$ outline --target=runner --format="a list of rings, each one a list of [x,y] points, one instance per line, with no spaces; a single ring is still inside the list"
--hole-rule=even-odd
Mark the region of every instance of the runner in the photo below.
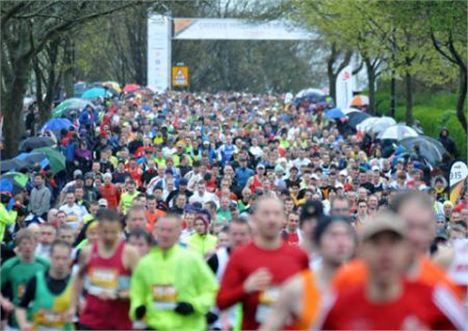
[[[392,204],[392,210],[396,211],[405,221],[408,241],[411,246],[407,270],[407,275],[410,280],[420,281],[431,286],[438,284],[443,284],[454,290],[461,298],[462,294],[454,283],[446,275],[443,270],[430,261],[428,257],[429,249],[435,234],[435,225],[434,216],[432,210],[432,204],[428,196],[416,191],[405,192],[396,197]],[[338,272],[334,281],[334,285],[338,290],[365,283],[368,276],[368,271],[365,265],[361,259],[357,259],[342,267]]]
[[[326,301],[324,310],[325,314],[324,321],[321,325],[321,329],[326,330],[429,330],[451,330],[463,328],[463,310],[461,304],[448,289],[440,285],[430,286],[418,281],[406,281],[407,256],[412,248],[410,243],[404,238],[406,229],[404,221],[394,214],[380,214],[373,218],[372,222],[368,222],[363,225],[361,236],[362,244],[360,248],[360,255],[368,271],[367,282],[341,291]]]
[[[235,219],[229,224],[228,231],[228,246],[219,248],[208,260],[207,264],[216,276],[219,283],[223,276],[228,262],[233,251],[238,248],[244,246],[249,242],[251,238],[249,225],[248,225],[247,221],[240,219]],[[236,306],[224,311],[220,312],[216,306],[211,312],[208,319],[211,330],[229,330],[234,327],[240,317]]]
[[[318,320],[320,307],[322,303],[323,294],[327,292],[330,288],[332,279],[334,274],[341,264],[349,260],[353,254],[355,249],[355,233],[348,219],[340,216],[331,217],[321,216],[314,231],[312,239],[317,251],[316,255],[320,258],[320,262],[315,264],[313,269],[306,270],[288,280],[283,287],[279,296],[278,303],[274,308],[273,312],[261,329],[266,331],[269,330],[282,330],[285,325],[285,321],[295,321],[294,328],[300,330],[309,330]]]
[[[239,302],[243,304],[243,314],[242,329],[255,330],[266,320],[271,312],[272,305],[276,302],[279,291],[278,287],[287,279],[308,267],[308,259],[306,254],[302,249],[288,245],[282,241],[280,233],[285,217],[281,201],[274,198],[262,198],[257,203],[252,219],[256,231],[252,243],[238,249],[232,254],[223,277],[217,299],[217,305],[221,310],[226,309]]]
[[[12,314],[14,309],[20,302],[24,294],[28,281],[38,272],[43,272],[48,268],[49,264],[47,260],[34,256],[37,245],[37,239],[33,231],[27,228],[22,229],[18,232],[15,240],[17,256],[11,258],[3,264],[0,271],[1,277],[1,286],[2,292],[0,296],[0,303],[2,308],[9,316],[8,323],[5,330],[16,330],[18,327],[17,321]],[[7,292],[10,297],[4,297]]]
[[[24,331],[37,330],[73,330],[71,310],[71,300],[72,284],[70,272],[71,272],[71,256],[72,248],[68,243],[61,241],[55,241],[51,244],[50,251],[50,257],[51,265],[48,271],[39,271],[28,283],[23,296],[16,309],[16,316],[20,329]]]
[[[181,228],[181,220],[178,216],[169,214],[160,218],[155,226],[158,245],[153,247],[147,255],[141,259],[132,277],[130,293],[131,307],[130,314],[133,321],[144,321],[149,329],[161,330],[206,330],[206,320],[205,315],[213,305],[217,287],[215,277],[206,264],[197,254],[183,248],[178,244]]]
[[[107,209],[101,209],[98,214],[98,239],[81,250],[79,261],[80,269],[78,273],[74,294],[75,307],[78,307],[78,299],[83,289],[86,291],[84,308],[80,313],[79,325],[80,329],[131,329],[131,323],[128,316],[129,307],[128,292],[130,277],[138,260],[138,254],[134,248],[127,245],[120,239],[122,235],[122,227],[119,216],[114,211]]]

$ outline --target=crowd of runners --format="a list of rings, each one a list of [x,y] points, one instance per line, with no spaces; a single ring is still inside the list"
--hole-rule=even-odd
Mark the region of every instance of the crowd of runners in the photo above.
[[[395,145],[383,146],[377,139],[324,116],[327,103],[303,104],[282,96],[225,93],[205,94],[170,92],[161,94],[98,99],[70,118],[72,126],[58,130],[38,130],[34,124],[34,104],[30,107],[26,125],[31,135],[47,136],[66,160],[66,168],[56,173],[48,161],[14,169],[28,178],[20,189],[1,185],[0,221],[2,330],[131,330],[268,330],[351,329],[460,330],[467,327],[468,243],[468,190],[464,187],[453,202],[449,197],[448,172],[456,149],[446,129],[439,139],[449,153],[443,163],[432,164],[410,154],[400,154]]]

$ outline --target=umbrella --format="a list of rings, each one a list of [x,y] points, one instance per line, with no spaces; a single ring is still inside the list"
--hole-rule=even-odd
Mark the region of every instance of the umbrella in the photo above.
[[[410,155],[416,155],[414,148],[415,146],[419,146],[419,155],[423,157],[427,162],[434,166],[441,162],[444,156],[447,152],[444,146],[437,140],[431,137],[425,136],[418,136],[416,137],[410,137],[402,139],[399,143],[402,146],[408,151],[410,152]]]
[[[65,157],[61,152],[56,149],[49,147],[43,147],[41,148],[36,149],[32,152],[38,152],[46,154],[52,170],[54,174],[55,174],[65,169]]]
[[[369,117],[367,118],[356,126],[356,129],[360,131],[366,132],[366,133],[371,131],[373,126],[379,119],[378,117]]]
[[[52,117],[56,118],[58,117],[62,117],[66,116],[67,112],[74,111],[80,112],[81,111],[88,106],[90,106],[94,108],[91,102],[87,100],[79,98],[71,98],[65,100],[52,110]]]
[[[124,88],[123,87],[123,92],[127,93],[129,92],[133,92],[139,90],[141,88],[140,85],[136,84],[126,84]]]
[[[324,93],[320,90],[318,89],[308,88],[310,89],[301,90],[296,96],[295,102],[298,103],[302,103],[300,102],[307,101],[313,103],[325,102],[326,101],[326,97]]]
[[[41,168],[45,168],[49,163],[47,156],[45,153],[35,152],[31,152],[27,153],[22,153],[14,158],[17,160],[19,160],[27,163],[29,167],[33,167],[36,164],[40,164]]]
[[[352,100],[350,106],[353,107],[353,106],[357,107],[368,106],[369,104],[369,99],[367,96],[363,95],[356,95]]]
[[[108,82],[103,82],[102,85],[113,89],[119,93],[121,93],[122,89],[121,90],[120,84],[114,81],[106,81]]]
[[[15,159],[9,159],[0,162],[0,172],[2,173],[7,172],[13,170],[19,170],[25,168],[29,168],[29,166],[27,162],[21,160]]]
[[[383,117],[377,119],[377,120],[372,126],[370,130],[373,132],[378,134],[382,132],[388,128],[397,124],[395,120],[391,117],[387,117],[385,116]]]
[[[20,143],[19,147],[19,151],[22,152],[28,152],[36,148],[50,146],[54,145],[54,141],[51,138],[47,137],[29,137],[31,138],[27,138]]]
[[[401,140],[408,137],[417,137],[418,133],[412,128],[408,126],[402,124],[398,124],[387,128],[378,135],[378,138],[382,140],[384,139],[388,139]]]
[[[61,132],[62,128],[67,130],[74,125],[72,123],[70,120],[62,118],[55,118],[50,120],[43,126],[42,131],[49,130],[51,130],[58,137],[60,137]]]
[[[112,93],[107,89],[103,87],[94,87],[84,92],[82,96],[83,99],[90,99],[88,100],[99,98],[97,97],[101,97],[105,98],[108,97],[112,97]]]
[[[0,192],[6,192],[13,193],[14,188],[13,183],[12,181],[6,178],[0,178]]]
[[[348,125],[354,128],[356,128],[358,124],[362,122],[366,119],[370,117],[370,115],[366,113],[358,111],[354,112],[348,113],[347,118],[348,116]]]
[[[341,109],[344,114],[347,115],[352,112],[360,111],[359,109],[355,108],[343,108],[345,109]]]
[[[26,187],[27,184],[29,179],[27,175],[23,173],[17,172],[9,172],[3,175],[2,174],[2,178],[6,178],[11,180],[14,182],[13,183],[17,184],[22,188]]]
[[[334,109],[329,109],[325,111],[325,117],[329,119],[336,119],[345,117],[345,114],[340,110],[342,109],[336,108],[332,108]]]

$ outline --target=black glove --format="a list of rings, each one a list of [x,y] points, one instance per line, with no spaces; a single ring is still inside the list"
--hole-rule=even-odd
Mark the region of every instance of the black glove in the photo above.
[[[142,320],[144,317],[146,313],[146,307],[142,305],[140,306],[138,306],[135,311],[135,316],[137,320]]]
[[[218,320],[218,315],[212,312],[209,312],[205,315],[206,319],[208,325],[212,324]]]
[[[184,302],[179,302],[175,308],[174,311],[179,314],[184,316],[192,314],[194,312],[194,308],[193,307],[190,303]]]

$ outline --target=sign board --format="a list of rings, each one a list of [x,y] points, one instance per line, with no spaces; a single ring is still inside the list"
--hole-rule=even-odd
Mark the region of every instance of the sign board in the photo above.
[[[452,166],[450,172],[450,178],[449,182],[450,186],[450,201],[455,204],[462,193],[464,189],[468,175],[468,168],[465,163],[461,161],[456,161]]]
[[[189,85],[189,74],[188,67],[186,66],[173,66],[172,69],[172,87],[188,87]]]
[[[151,15],[148,19],[148,69],[148,86],[159,92],[165,91],[170,88],[171,53],[171,21],[170,17],[159,15]]]
[[[197,18],[174,18],[174,30],[173,39],[179,40],[183,39],[190,40],[201,40],[199,39],[210,40],[310,40],[318,37],[318,34],[294,25],[287,21],[282,20],[262,21],[255,21],[243,19],[237,19]]]

